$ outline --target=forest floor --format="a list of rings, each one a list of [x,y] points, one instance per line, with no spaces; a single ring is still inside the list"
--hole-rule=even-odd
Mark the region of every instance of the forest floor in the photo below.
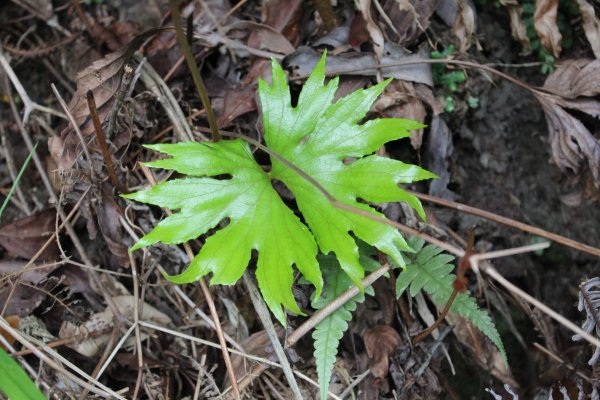
[[[387,143],[377,154],[423,166],[441,178],[404,186],[421,194],[428,220],[422,222],[413,210],[396,202],[377,205],[387,217],[456,248],[481,253],[552,241],[548,249],[495,259],[488,265],[515,286],[511,289],[485,270],[468,272],[464,288],[473,294],[480,308],[489,312],[507,350],[508,366],[503,363],[497,349],[467,321],[449,314],[434,334],[417,343],[413,336],[433,323],[444,307],[425,295],[395,297],[395,271],[374,282],[374,293],[356,308],[340,342],[329,388],[331,398],[364,399],[598,399],[598,364],[591,359],[596,347],[584,340],[573,341],[574,331],[512,289],[519,288],[565,318],[597,338],[600,333],[598,281],[580,291],[581,283],[600,276],[600,208],[599,82],[600,70],[600,8],[583,0],[466,1],[456,0],[303,1],[299,0],[202,0],[183,3],[181,10],[195,60],[200,69],[220,129],[264,140],[257,80],[271,80],[271,58],[280,61],[289,77],[294,105],[304,82],[323,53],[327,50],[327,77],[341,76],[336,98],[394,77],[365,118],[411,118],[427,125],[408,138]],[[286,351],[287,361],[279,359],[270,332],[284,341],[314,313],[309,285],[294,282],[294,297],[307,317],[288,313],[286,329],[265,325],[247,281],[207,287],[210,275],[201,283],[173,285],[162,275],[181,273],[209,236],[226,226],[226,220],[186,246],[158,244],[130,253],[129,249],[168,215],[163,209],[119,197],[168,179],[172,174],[140,164],[158,157],[143,144],[210,140],[209,121],[174,30],[153,28],[174,26],[168,0],[14,0],[0,4],[0,194],[8,201],[0,213],[0,345],[20,363],[48,398],[139,398],[158,399],[235,398],[268,399],[295,398],[320,398],[312,335],[304,334]],[[99,143],[88,105],[89,92],[95,100],[106,144]],[[296,373],[293,385],[283,369],[266,363],[288,363]],[[489,219],[471,215],[460,203],[490,212]],[[297,207],[290,192],[274,185],[288,206]],[[222,339],[236,351],[229,361],[219,349]],[[257,151],[256,160],[268,171],[269,154]],[[390,337],[399,338],[389,350],[382,351]],[[466,245],[470,232],[476,237],[473,249]],[[257,252],[250,259],[249,271],[255,271]],[[231,375],[236,377],[238,389],[231,387]]]

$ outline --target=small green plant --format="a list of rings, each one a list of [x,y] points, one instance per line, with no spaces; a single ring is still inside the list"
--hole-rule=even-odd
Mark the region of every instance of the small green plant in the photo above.
[[[451,297],[456,276],[450,273],[455,267],[449,263],[455,258],[451,255],[443,254],[441,249],[433,245],[424,246],[424,240],[413,236],[408,242],[416,253],[404,254],[405,260],[405,265],[396,282],[396,294],[399,298],[407,289],[412,297],[416,296],[420,291],[425,291],[436,305],[443,307]],[[489,314],[478,307],[475,299],[467,292],[459,292],[451,305],[450,311],[456,313],[469,320],[496,345],[505,361],[507,361],[506,353],[499,334]]]
[[[446,65],[440,64],[432,64],[432,71],[434,84],[443,88],[445,103],[445,111],[448,113],[453,112],[455,108],[455,100],[453,95],[458,89],[460,84],[466,82],[466,76],[463,71],[453,70],[449,70]],[[451,45],[444,47],[442,51],[434,51],[430,54],[432,59],[441,59],[449,57],[456,53],[456,48]],[[471,101],[468,105],[476,104]]]
[[[348,323],[352,318],[352,313],[356,308],[357,304],[362,303],[365,299],[365,294],[374,295],[373,288],[368,286],[364,292],[358,294],[315,326],[312,336],[314,340],[314,354],[317,372],[319,378],[321,399],[326,399],[328,388],[341,339],[348,328]],[[323,296],[317,299],[313,297],[311,306],[318,310],[324,308],[354,284],[341,269],[335,257],[319,255],[319,262],[324,278]],[[363,243],[359,243],[360,261],[366,271],[372,271],[381,266],[370,256],[374,253],[373,248]]]
[[[171,158],[146,163],[151,167],[171,169],[194,177],[172,180],[124,197],[180,211],[165,219],[133,247],[131,251],[159,242],[177,244],[198,237],[227,219],[228,224],[207,239],[199,253],[182,274],[166,278],[175,283],[193,282],[212,272],[211,283],[234,284],[248,266],[252,249],[258,251],[256,275],[263,298],[279,321],[285,325],[285,308],[301,315],[292,293],[293,264],[313,286],[319,298],[322,287],[322,277],[316,257],[318,249],[324,254],[333,252],[345,272],[357,286],[365,272],[360,263],[355,237],[375,247],[402,265],[401,250],[411,251],[403,238],[395,228],[335,206],[315,185],[276,157],[271,157],[272,168],[268,173],[256,162],[247,143],[237,139],[206,143],[186,143],[151,145],[146,147],[168,154]],[[418,122],[389,118],[372,120],[358,125],[389,81],[352,93],[332,104],[338,83],[337,77],[325,84],[325,55],[309,77],[301,93],[296,107],[292,107],[289,87],[283,70],[275,60],[272,64],[272,86],[263,81],[259,83],[266,143],[269,149],[315,180],[339,202],[377,217],[384,217],[366,202],[406,201],[424,218],[424,211],[418,199],[400,188],[398,184],[436,177],[422,168],[372,154],[388,141],[408,137],[409,130],[423,127]],[[283,201],[271,184],[275,180],[282,182],[292,191],[306,226]],[[218,179],[213,177],[229,173],[232,179]]]
[[[379,264],[369,256],[380,250],[400,267],[414,260],[405,254],[414,251],[395,228],[360,214],[384,218],[371,204],[404,200],[424,219],[424,211],[418,199],[400,188],[398,184],[433,178],[433,174],[417,166],[372,154],[388,141],[409,137],[409,130],[421,128],[421,124],[409,120],[389,118],[371,120],[359,125],[389,81],[352,93],[333,103],[339,79],[335,78],[325,84],[325,55],[304,84],[296,107],[292,107],[290,91],[284,72],[277,62],[272,61],[272,85],[259,81],[259,92],[263,114],[264,136],[272,167],[263,168],[256,161],[247,142],[239,139],[215,142],[148,145],[147,148],[167,154],[170,158],[145,163],[151,167],[169,169],[191,177],[162,182],[150,189],[123,196],[127,198],[179,211],[165,219],[133,246],[131,251],[157,243],[178,244],[206,234],[204,245],[183,274],[165,277],[175,283],[193,282],[212,272],[211,283],[234,284],[248,266],[252,250],[257,250],[256,275],[261,293],[271,311],[282,324],[286,324],[285,309],[302,314],[293,297],[292,290],[294,265],[315,289],[312,299],[313,308],[320,309],[352,285],[360,286],[365,270],[373,270]],[[313,335],[322,398],[325,398],[339,343],[356,306],[365,296],[361,293],[318,325]],[[469,318],[497,343],[490,317],[477,309],[473,299],[461,293],[452,309]],[[282,182],[293,194],[303,221],[287,206],[272,185],[274,181]],[[437,302],[454,289],[447,273],[442,280],[425,286],[426,291],[435,286],[433,298]],[[412,276],[423,279],[410,268]],[[433,279],[440,279],[441,275],[432,274]]]

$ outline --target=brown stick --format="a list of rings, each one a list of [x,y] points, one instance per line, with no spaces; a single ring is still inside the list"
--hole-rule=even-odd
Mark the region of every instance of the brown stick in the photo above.
[[[120,193],[127,193],[127,191],[121,184],[117,177],[116,173],[107,145],[98,115],[93,92],[89,89],[86,95],[89,109],[94,128],[96,139],[106,164],[109,176],[112,183]]]
[[[576,241],[554,233],[505,217],[477,208],[460,203],[416,192],[410,191],[409,192],[422,200],[450,208],[486,219],[530,233],[553,241],[589,254],[600,257],[600,249]]]

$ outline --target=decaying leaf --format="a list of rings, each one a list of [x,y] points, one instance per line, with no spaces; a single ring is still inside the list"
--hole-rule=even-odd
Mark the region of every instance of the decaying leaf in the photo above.
[[[376,58],[378,61],[382,60],[384,52],[384,46],[385,42],[383,34],[380,28],[375,22],[371,13],[371,0],[358,0],[358,5],[363,17],[366,24],[366,28],[371,38],[374,47],[374,51]]]
[[[405,46],[411,45],[429,26],[431,17],[437,6],[439,0],[385,0],[382,4],[382,9],[392,24],[382,24],[389,38],[394,42],[400,45]]]
[[[0,245],[13,255],[29,259],[35,255],[53,233],[55,229],[55,212],[51,210],[45,210],[0,226]],[[45,260],[52,260],[57,258],[59,254],[56,242],[53,241],[43,252],[38,259]]]
[[[430,107],[434,116],[440,114],[443,110],[443,104],[434,97],[430,88],[423,84],[398,80],[394,80],[386,89],[382,96],[378,99],[374,105],[373,109],[385,117],[394,118],[404,118],[413,120],[424,123],[427,116],[426,104]],[[423,137],[424,129],[422,128],[412,132],[410,137],[413,148],[418,149],[421,147]]]
[[[10,279],[11,284],[7,284],[0,288],[0,306],[6,305],[5,315],[15,315],[23,317],[30,315],[32,311],[40,305],[47,295],[45,289],[35,287],[44,281],[48,275],[59,267],[56,263],[46,264],[34,264],[24,270],[26,263],[17,261],[5,261],[0,263],[0,276]],[[12,286],[18,282],[16,287]],[[18,281],[14,279],[18,277]]]
[[[580,286],[578,309],[580,312],[585,310],[586,319],[582,325],[582,329],[589,334],[595,334],[596,336],[600,336],[600,321],[598,317],[600,310],[600,277],[596,277],[583,282]],[[591,366],[595,365],[600,357],[600,347],[596,347],[594,353],[587,363]],[[572,337],[572,341],[579,341],[584,340],[582,336],[577,334]]]
[[[372,375],[376,378],[382,379],[387,376],[389,368],[389,358],[394,352],[401,342],[401,338],[397,331],[387,325],[379,325],[364,332],[363,337],[367,354],[372,361],[370,368]]]
[[[69,321],[64,321],[60,329],[59,338],[65,338],[81,335],[85,335],[91,332],[103,331],[114,326],[115,318],[111,310],[108,306],[104,311],[92,315],[89,320],[79,326]],[[110,333],[106,333],[67,345],[81,354],[90,357],[95,356],[110,339]],[[139,304],[140,313],[139,318],[148,321],[152,321],[162,325],[167,325],[171,323],[171,319],[165,314],[159,311],[147,303]],[[112,299],[118,309],[124,318],[130,319],[134,319],[134,306],[136,300],[134,296],[126,295],[128,296],[117,296]],[[130,343],[126,342],[125,346],[131,345],[136,338],[130,336]],[[146,338],[147,334],[142,334],[142,341]]]
[[[559,58],[561,51],[561,42],[562,36],[557,24],[558,0],[536,0],[536,6],[534,16],[534,28],[544,48],[550,52],[554,57]]]
[[[233,120],[242,115],[250,112],[256,110],[256,104],[255,100],[256,88],[253,86],[248,86],[244,88],[238,88],[228,89],[225,93],[221,115],[218,120],[218,124],[219,128],[227,127]]]
[[[427,145],[425,151],[424,160],[429,170],[437,174],[440,178],[431,181],[429,187],[429,194],[435,196],[451,200],[456,199],[456,194],[447,188],[450,181],[449,160],[453,152],[453,144],[452,133],[443,119],[439,116],[434,116],[431,125],[428,136]]]
[[[123,68],[135,51],[147,37],[162,30],[160,29],[151,29],[134,37],[131,42],[120,50],[109,54],[94,63],[79,73],[77,77],[77,89],[68,106],[70,111],[79,127],[84,138],[88,137],[93,134],[93,127],[89,113],[86,96],[89,89],[93,92],[101,123],[106,118],[111,109],[114,102],[114,96],[120,84]],[[48,143],[50,152],[60,171],[69,171],[75,162],[78,155],[82,152],[81,143],[73,127],[69,124],[58,137],[50,137]]]
[[[456,0],[457,6],[457,12],[453,27],[453,32],[458,39],[460,44],[459,51],[460,53],[464,53],[472,44],[472,38],[476,28],[476,17],[475,10],[472,5],[468,0]]]
[[[380,71],[383,77],[391,77],[401,80],[420,83],[433,87],[433,79],[430,65],[424,64],[407,65],[381,68],[374,68],[379,65],[372,53],[346,53],[338,55],[327,55],[327,73],[337,75],[351,75],[374,76]],[[297,75],[309,75],[320,59],[322,55],[308,46],[301,46],[294,52],[286,57],[283,62],[286,67],[290,67]],[[422,51],[411,53],[400,47],[391,43],[387,43],[381,64],[391,64],[416,60],[428,59],[429,55]]]
[[[450,313],[446,316],[446,320],[454,327],[453,332],[455,336],[462,345],[471,350],[474,359],[479,365],[501,381],[510,385],[516,388],[520,387],[514,379],[510,370],[499,350],[488,340],[486,340],[484,334],[474,326],[472,322],[454,313]]]
[[[600,188],[600,144],[598,140],[582,122],[567,111],[567,109],[585,113],[597,119],[600,115],[600,102],[592,97],[600,93],[600,85],[597,80],[600,75],[600,60],[575,60],[562,63],[547,79],[543,88],[552,93],[534,92],[543,107],[548,125],[552,155],[553,160],[562,171],[579,177],[589,175],[596,189]]]
[[[18,330],[20,321],[19,317],[14,315],[10,315],[5,317],[4,316],[5,321],[9,323],[10,326]],[[4,329],[0,328],[0,336],[4,337],[4,339],[9,343],[7,344],[11,345],[15,342],[15,338],[7,332]],[[0,349],[2,349],[6,350],[6,349],[2,343],[0,343]]]
[[[518,1],[519,0],[500,0],[500,3],[505,6],[509,14],[511,26],[511,33],[513,38],[521,43],[523,47],[523,54],[526,55],[531,52],[531,44],[528,36],[527,35],[526,29],[522,19],[521,18],[522,12],[522,8]]]
[[[580,97],[589,97],[598,95],[600,92],[600,60],[582,59],[575,59],[562,62],[557,66],[556,70],[547,77],[545,82],[543,88],[562,97],[569,99],[574,99]]]
[[[240,343],[241,347],[248,353],[260,357],[269,359],[274,361],[276,357],[268,335],[266,331],[262,330],[251,335]],[[238,354],[231,354],[232,365],[236,378],[240,379],[252,372],[252,367],[257,364],[247,362],[249,361],[246,358]],[[276,326],[275,329],[280,339],[283,338],[285,331],[281,326]]]
[[[585,0],[577,0],[577,1],[582,18],[584,32],[589,43],[596,58],[600,58],[600,21],[595,14],[594,7]]]

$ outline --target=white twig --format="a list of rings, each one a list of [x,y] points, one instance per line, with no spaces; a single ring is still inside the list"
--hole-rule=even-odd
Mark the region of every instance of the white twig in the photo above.
[[[23,123],[27,124],[29,116],[34,110],[36,110],[54,115],[64,119],[67,119],[66,115],[51,108],[40,105],[32,101],[12,68],[0,48],[0,63],[19,95],[23,103],[24,107]]]
[[[5,319],[0,317],[0,328],[7,332],[28,349],[40,359],[54,369],[64,374],[76,383],[94,393],[105,398],[113,398],[125,400],[125,398],[106,386],[95,380],[93,378],[49,347],[44,343],[32,337],[27,337],[19,331],[13,328]],[[83,380],[73,373],[65,369],[53,359],[38,349],[39,346],[48,354],[56,358],[88,381],[94,383],[94,385]]]
[[[303,397],[297,382],[294,377],[293,371],[287,358],[283,347],[280,342],[276,332],[275,327],[270,317],[270,313],[259,292],[256,286],[249,275],[247,270],[243,275],[244,282],[248,289],[250,297],[256,312],[260,319],[265,329],[273,347],[273,349],[281,364],[285,376],[296,400],[302,400]]]
[[[468,258],[471,266],[475,272],[482,271],[501,285],[514,295],[523,299],[535,307],[573,332],[576,333],[595,346],[600,347],[600,340],[584,331],[578,326],[530,295],[519,288],[504,278],[494,267],[487,263],[479,266],[479,261],[513,255],[543,249],[548,247],[550,243],[541,243],[528,246],[474,255]]]
[[[211,347],[218,349],[222,349],[219,344],[177,331],[158,325],[154,323],[140,320],[139,323],[140,326],[159,331],[178,337]],[[244,352],[229,348],[226,349],[229,353],[238,355],[257,362],[274,367],[281,368],[281,364],[269,360],[265,358],[249,354]],[[319,389],[319,384],[304,374],[294,369],[293,373],[301,379]],[[329,391],[329,396],[335,400],[342,400],[337,396]]]

